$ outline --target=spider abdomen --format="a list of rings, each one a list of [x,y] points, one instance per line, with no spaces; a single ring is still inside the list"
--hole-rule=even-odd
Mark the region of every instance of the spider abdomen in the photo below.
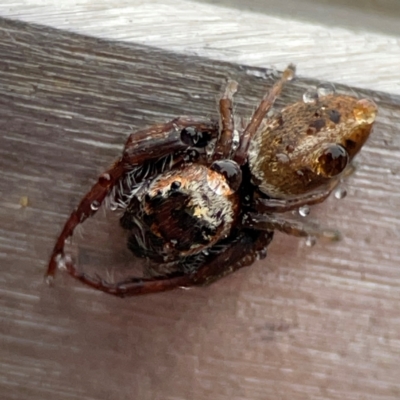
[[[132,221],[130,247],[136,254],[144,256],[157,260],[172,261],[201,252],[219,241],[228,237],[236,223],[239,216],[239,195],[231,189],[223,175],[203,165],[194,163],[162,173],[151,181],[145,194],[135,200],[125,213],[123,226],[128,227],[126,221]]]

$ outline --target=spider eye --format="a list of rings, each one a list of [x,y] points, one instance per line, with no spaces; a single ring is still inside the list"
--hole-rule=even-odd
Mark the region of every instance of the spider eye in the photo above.
[[[204,147],[207,145],[211,138],[211,136],[208,132],[204,132],[198,131],[194,128],[192,127],[186,127],[188,128],[184,128],[181,132],[181,141],[189,146],[200,147],[198,148]]]
[[[239,166],[235,161],[229,160],[219,160],[212,163],[210,169],[222,174],[225,178],[231,190],[236,191],[238,190],[242,182],[242,172]]]
[[[347,152],[343,146],[336,144],[332,144],[327,146],[317,158],[317,163],[316,172],[321,175],[325,177],[333,177],[341,173],[345,169],[347,165],[349,160],[349,156]]]

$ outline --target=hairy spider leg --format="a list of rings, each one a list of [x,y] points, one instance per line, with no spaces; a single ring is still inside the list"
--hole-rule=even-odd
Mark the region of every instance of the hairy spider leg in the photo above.
[[[250,265],[254,263],[256,259],[261,259],[266,257],[266,249],[272,240],[275,232],[264,230],[260,232],[241,231],[236,238],[229,243],[216,257],[203,265],[191,278],[194,285],[204,285],[209,284],[239,269]],[[252,237],[256,233],[256,238]]]
[[[188,145],[181,140],[181,133],[185,128],[192,127],[201,132],[209,132],[212,136],[216,136],[218,131],[217,124],[209,120],[200,121],[189,118],[181,117],[164,124],[155,125],[150,128],[142,130],[130,135],[124,148],[123,155],[112,167],[100,176],[98,180],[87,194],[82,199],[76,210],[73,211],[67,220],[54,246],[45,276],[47,280],[55,275],[59,261],[64,257],[64,248],[66,239],[73,235],[75,228],[87,218],[94,215],[102,204],[105,198],[125,173],[130,170],[133,166],[142,164],[145,160],[156,159],[181,150],[187,149]],[[69,263],[68,268],[68,272],[74,276],[79,273],[73,264]]]
[[[259,213],[282,213],[295,210],[306,205],[311,206],[325,201],[340,182],[340,180],[348,177],[354,173],[356,168],[352,162],[338,178],[339,179],[333,179],[331,183],[326,187],[320,189],[322,190],[315,191],[299,198],[289,199],[262,198],[260,197],[255,200],[256,208]]]
[[[65,264],[68,272],[75,278],[85,284],[93,288],[118,297],[122,297],[153,293],[171,290],[177,287],[184,287],[191,285],[190,276],[181,274],[171,274],[155,278],[131,278],[118,282],[112,283],[98,277],[92,277],[87,274],[76,269],[72,262],[67,261]]]
[[[57,240],[52,252],[51,256],[45,276],[47,280],[55,275],[59,262],[64,256],[64,248],[66,239],[73,235],[73,233],[76,227],[90,216],[94,215],[102,203],[109,192],[123,175],[125,171],[125,169],[121,159],[115,163],[113,167],[106,171],[98,180],[84,197],[76,209],[71,213],[64,226],[62,231]],[[96,206],[92,207],[94,203]]]
[[[281,77],[273,86],[268,93],[264,96],[259,105],[253,114],[245,130],[241,133],[239,146],[236,151],[233,158],[239,165],[244,165],[247,161],[248,148],[251,140],[257,131],[261,123],[281,92],[285,83],[288,81],[292,80],[295,74],[295,66],[291,63],[284,71]]]
[[[171,290],[180,287],[187,287],[199,285],[206,285],[241,268],[251,265],[257,257],[261,258],[266,256],[265,249],[271,241],[273,236],[273,232],[262,232],[255,238],[247,232],[242,232],[237,239],[226,244],[216,252],[211,252],[205,260],[203,264],[195,273],[191,274],[176,273],[154,278],[130,278],[120,282],[112,283],[106,281],[98,277],[92,277],[82,272],[78,271],[70,261],[66,261],[66,268],[71,275],[83,283],[93,288],[118,297],[123,297],[146,294]]]
[[[308,194],[300,198],[288,199],[261,198],[257,198],[255,203],[258,212],[265,213],[263,212],[272,213],[281,213],[296,210],[300,207],[307,205],[314,205],[322,202],[328,198],[334,188],[328,187],[330,188]]]
[[[232,148],[234,130],[235,128],[234,124],[233,111],[233,97],[237,90],[238,84],[236,81],[228,81],[225,89],[219,101],[220,121],[220,135],[218,139],[216,144],[214,153],[212,158],[214,161],[224,159],[229,159]]]
[[[248,213],[242,223],[244,228],[269,231],[274,230],[278,230],[289,235],[299,237],[312,237],[332,242],[341,240],[341,235],[338,230],[321,227],[320,225],[307,221],[301,221],[287,215],[273,214],[268,214]]]
[[[242,224],[249,229],[264,230],[277,230],[289,235],[300,237],[312,237],[322,239],[328,241],[337,241],[341,239],[341,233],[337,230],[323,227],[307,221],[300,221],[288,215],[282,214],[290,211],[297,210],[301,207],[314,205],[322,202],[326,200],[339,183],[339,180],[333,180],[329,186],[320,190],[310,193],[299,198],[292,199],[256,198],[255,203],[256,213],[249,214],[247,219]],[[345,176],[350,175],[354,170],[354,166],[344,172]]]

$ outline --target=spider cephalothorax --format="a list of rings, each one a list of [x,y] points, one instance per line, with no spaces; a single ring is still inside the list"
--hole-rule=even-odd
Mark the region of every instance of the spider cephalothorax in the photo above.
[[[46,276],[52,277],[61,259],[71,275],[94,288],[119,296],[141,294],[207,283],[251,263],[258,257],[263,257],[275,229],[298,236],[330,236],[335,239],[337,234],[292,219],[283,213],[302,206],[322,202],[333,190],[352,159],[368,138],[378,109],[372,101],[336,94],[333,89],[325,87],[319,91],[319,96],[308,97],[283,109],[280,114],[265,118],[286,81],[294,77],[294,67],[289,65],[280,79],[264,97],[245,128],[235,126],[231,103],[238,84],[232,80],[228,83],[219,103],[220,122],[183,117],[132,134],[127,141],[121,158],[102,175],[67,221],[55,245]],[[147,278],[130,278],[121,282],[109,283],[79,271],[71,260],[64,257],[64,242],[73,232],[76,226],[95,213],[103,202],[111,209],[122,211],[121,226],[130,232],[128,246],[136,256],[143,257],[157,264],[174,266],[174,271],[165,275]]]

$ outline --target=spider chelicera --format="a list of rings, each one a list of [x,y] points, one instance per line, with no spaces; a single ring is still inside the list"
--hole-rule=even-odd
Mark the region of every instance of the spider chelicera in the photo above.
[[[336,94],[333,86],[321,85],[314,93],[307,92],[301,101],[291,104],[270,118],[266,116],[286,82],[294,78],[294,66],[290,65],[261,101],[247,124],[239,123],[233,112],[233,96],[237,89],[236,81],[229,81],[219,101],[220,121],[182,117],[131,134],[126,143],[122,155],[111,168],[102,174],[67,220],[53,250],[46,275],[48,279],[53,277],[58,265],[62,264],[73,277],[94,288],[118,296],[134,295],[169,290],[174,288],[206,284],[266,256],[266,249],[272,239],[274,230],[298,236],[338,238],[338,232],[317,227],[289,216],[285,212],[321,202],[326,199],[349,168],[349,163],[361,148],[369,136],[377,111],[376,105],[370,100]],[[73,234],[75,228],[99,209],[103,204],[112,210],[122,210],[121,226],[129,232],[128,246],[136,256],[145,258],[156,264],[173,266],[174,271],[165,275],[146,278],[133,277],[120,282],[112,283],[80,271],[64,250],[65,241]]]

